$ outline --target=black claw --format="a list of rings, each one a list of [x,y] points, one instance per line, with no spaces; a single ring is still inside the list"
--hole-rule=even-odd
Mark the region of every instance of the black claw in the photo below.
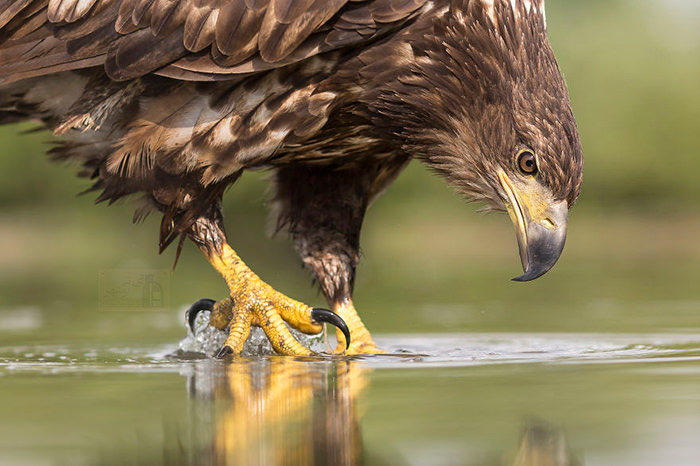
[[[193,334],[195,331],[195,323],[198,313],[204,311],[212,311],[213,307],[216,302],[215,300],[205,298],[197,301],[186,311],[186,317],[190,328]]]
[[[227,356],[233,354],[233,350],[230,346],[224,345],[218,352],[215,357],[217,359],[222,359]]]
[[[341,330],[345,337],[346,351],[349,347],[350,343],[350,333],[346,324],[342,318],[330,310],[319,308],[312,308],[311,315],[312,319],[318,323],[329,323]]]

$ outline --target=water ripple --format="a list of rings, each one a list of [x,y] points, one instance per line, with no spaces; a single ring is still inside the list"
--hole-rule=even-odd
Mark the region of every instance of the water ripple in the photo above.
[[[388,335],[377,338],[379,345],[390,352],[384,355],[353,357],[360,364],[379,368],[461,367],[479,365],[512,364],[618,364],[623,363],[689,361],[700,360],[700,335],[668,334],[432,334],[428,335]],[[196,364],[226,364],[220,361],[213,361],[203,354],[179,351],[176,345],[152,347],[70,346],[22,346],[0,347],[0,375],[5,376],[18,373],[58,374],[72,372],[181,372],[185,366]],[[248,355],[249,360],[273,357],[268,355]],[[324,362],[344,357],[329,357],[317,361]]]

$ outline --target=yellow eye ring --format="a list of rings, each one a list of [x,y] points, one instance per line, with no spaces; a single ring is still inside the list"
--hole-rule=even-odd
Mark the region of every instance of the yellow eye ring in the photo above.
[[[517,156],[516,160],[518,169],[524,174],[529,175],[535,175],[538,171],[538,169],[535,154],[529,150],[522,150]]]

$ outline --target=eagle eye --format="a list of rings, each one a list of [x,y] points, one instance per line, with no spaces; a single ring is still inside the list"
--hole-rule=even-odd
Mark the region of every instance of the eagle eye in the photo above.
[[[532,152],[528,150],[524,150],[519,153],[517,157],[517,163],[519,170],[523,173],[527,175],[533,175],[537,173],[538,169],[535,156]]]

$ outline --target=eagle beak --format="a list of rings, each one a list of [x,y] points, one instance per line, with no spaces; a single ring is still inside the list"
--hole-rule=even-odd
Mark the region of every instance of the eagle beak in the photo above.
[[[515,226],[523,269],[525,274],[512,280],[522,282],[535,280],[550,270],[557,262],[565,246],[568,216],[568,206],[566,201],[553,201],[551,194],[534,179],[516,184],[503,172],[499,172],[499,179],[507,198],[505,204],[508,212]]]

